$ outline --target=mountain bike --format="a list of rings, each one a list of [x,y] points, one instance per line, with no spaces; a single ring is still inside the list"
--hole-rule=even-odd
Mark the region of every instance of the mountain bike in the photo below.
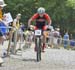
[[[41,59],[41,48],[42,50],[41,45],[41,37],[43,33],[44,32],[40,29],[36,30],[34,30],[35,36],[35,41],[36,51],[37,51],[36,53],[37,57],[36,55],[37,59],[36,57],[37,61],[40,61]]]
[[[42,47],[42,42],[43,30],[41,29],[37,29],[36,31],[33,27],[33,29],[28,29],[34,31],[35,41],[36,54],[36,56],[37,62],[41,61],[41,57]],[[48,29],[44,31],[46,31],[50,30],[47,28]]]

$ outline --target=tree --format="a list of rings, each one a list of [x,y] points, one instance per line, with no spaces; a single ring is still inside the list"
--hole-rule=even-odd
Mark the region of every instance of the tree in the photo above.
[[[14,18],[17,13],[21,13],[22,15],[22,22],[26,23],[27,24],[28,19],[36,12],[38,7],[42,7],[46,8],[46,12],[50,15],[52,20],[52,24],[54,27],[58,27],[58,25],[61,29],[62,30],[66,29],[67,30],[71,32],[73,31],[74,33],[75,29],[74,31],[75,22],[74,24],[75,20],[75,8],[74,10],[75,6],[75,0],[5,0],[5,4],[6,2],[8,4],[4,11],[7,12],[11,11],[10,12],[12,13],[13,17]]]

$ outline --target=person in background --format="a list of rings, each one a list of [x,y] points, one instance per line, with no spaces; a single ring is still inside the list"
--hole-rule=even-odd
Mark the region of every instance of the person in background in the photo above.
[[[64,48],[67,48],[69,44],[69,35],[67,31],[64,35],[63,40]]]
[[[50,31],[49,32],[49,41],[48,44],[49,42],[49,47],[53,48],[53,34],[54,30],[53,26],[49,26]]]
[[[7,4],[4,3],[4,0],[0,0],[0,27],[2,26],[2,22],[4,24],[2,21],[3,15],[3,10],[2,12],[3,9]],[[3,34],[2,30],[4,30],[0,28],[0,53],[1,52],[3,47],[2,44],[5,38],[3,35]],[[1,57],[3,55],[0,55],[0,61],[0,65],[4,62],[2,58]],[[4,56],[4,53],[3,54]]]
[[[8,4],[5,4],[3,0],[0,0],[0,27],[4,25],[3,20],[2,22],[3,14],[3,10],[2,12],[3,8]],[[3,34],[4,32],[2,30],[6,31],[4,29],[0,28],[0,43],[2,43],[4,39]],[[3,32],[3,33],[2,34],[2,32]]]
[[[53,33],[54,38],[53,39],[54,48],[59,48],[58,43],[58,42],[60,35],[60,31],[59,33],[60,29],[59,28],[55,28],[54,32]]]
[[[14,26],[17,30],[20,26],[20,24],[21,14],[19,12],[16,16],[16,17],[13,22],[13,28]]]
[[[3,0],[0,0],[0,20],[2,20],[3,14],[3,8],[8,4],[5,4]]]
[[[75,39],[74,39],[72,34],[70,34],[70,47],[71,49],[75,49]]]
[[[17,43],[21,37],[20,33],[21,35],[20,29],[21,31],[20,24],[21,15],[22,14],[18,13],[13,21],[12,28],[13,26],[12,33],[12,38],[11,49],[14,49],[10,51],[12,52],[10,53],[15,54],[16,50],[16,47]],[[14,52],[14,50],[15,50],[15,51]]]
[[[16,17],[13,21],[13,25],[12,25],[14,29],[13,30],[13,38],[14,36],[14,32],[19,30],[20,26],[20,24],[21,14],[19,12],[16,16]]]

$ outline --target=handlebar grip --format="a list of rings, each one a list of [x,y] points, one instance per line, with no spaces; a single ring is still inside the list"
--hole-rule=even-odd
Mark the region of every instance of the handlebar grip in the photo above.
[[[26,29],[30,31],[31,30],[29,27]]]
[[[31,31],[35,31],[33,29],[29,28],[26,30]]]
[[[49,31],[52,29],[48,28],[45,30]]]

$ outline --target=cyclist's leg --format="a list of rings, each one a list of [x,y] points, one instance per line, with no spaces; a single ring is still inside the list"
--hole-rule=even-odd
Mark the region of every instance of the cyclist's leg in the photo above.
[[[44,35],[42,37],[42,52],[44,52],[45,47],[46,49],[46,45],[45,42],[46,44],[46,39]]]
[[[42,29],[43,31],[43,37],[42,41],[43,39],[42,51],[43,53],[44,51],[44,50],[46,47],[46,37],[44,33],[44,31],[48,28],[44,25]]]
[[[46,30],[46,28],[45,24],[39,24],[41,23],[37,24],[36,23],[35,30],[39,29],[44,30]],[[46,37],[42,36],[42,41],[43,39],[42,44],[43,42],[42,47],[42,51],[44,51],[45,45],[45,38]],[[36,46],[35,47],[35,51],[37,51]],[[36,38],[36,37],[35,36],[35,38]]]
[[[38,25],[37,23],[34,29],[34,30],[41,29],[42,31],[42,26],[39,22]],[[36,44],[36,42],[35,43],[35,49],[34,47],[35,51],[37,51]],[[34,36],[35,40],[36,40],[36,36]]]

